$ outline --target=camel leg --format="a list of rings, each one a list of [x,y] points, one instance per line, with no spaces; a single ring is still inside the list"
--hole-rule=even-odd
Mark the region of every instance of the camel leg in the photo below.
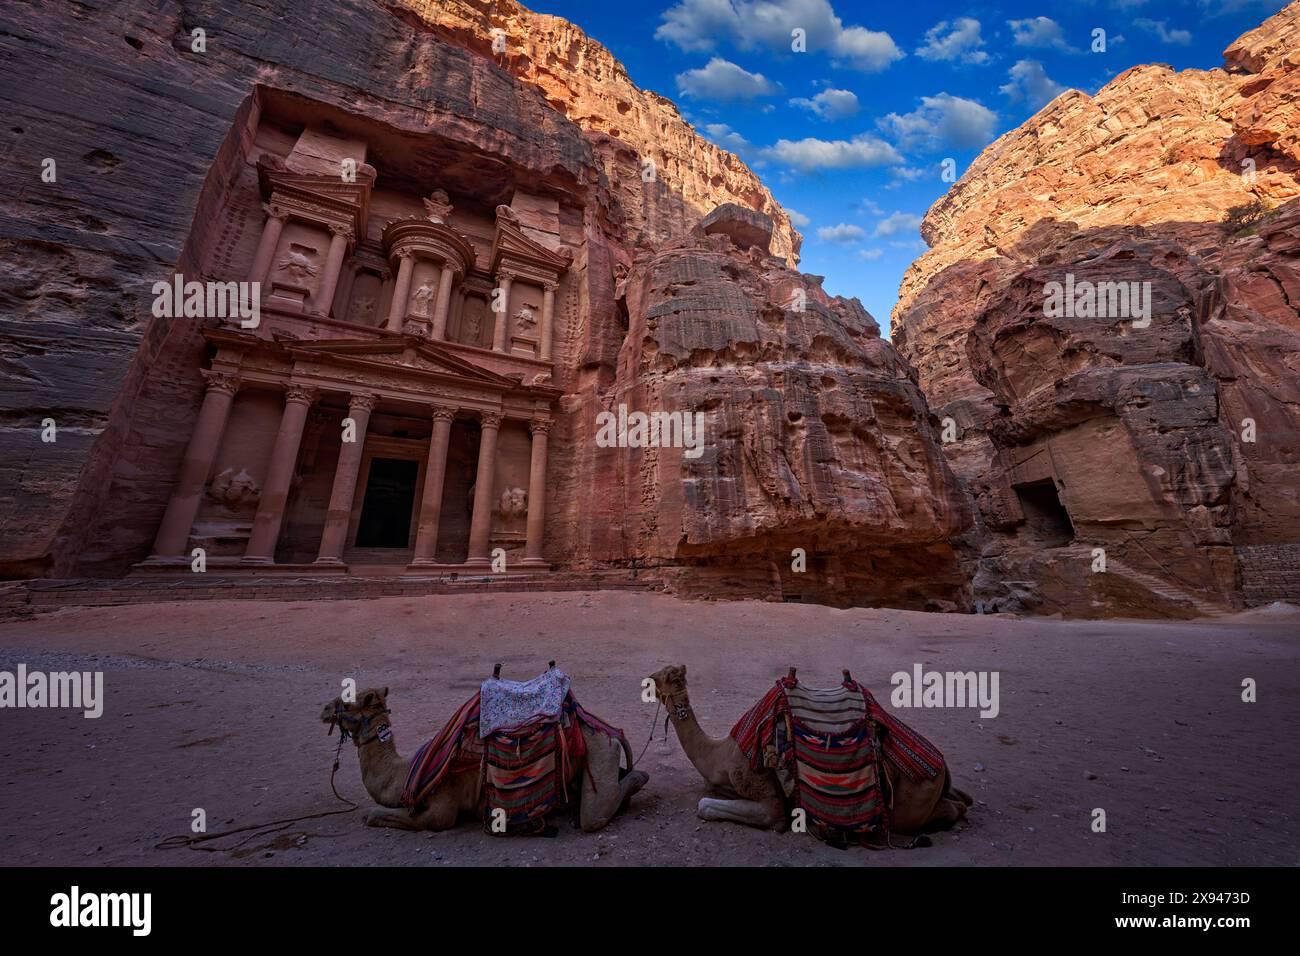
[[[734,822],[765,829],[778,829],[784,821],[782,809],[773,807],[770,803],[741,799],[724,799],[704,797],[699,800],[697,815],[704,820],[718,822]]]
[[[459,814],[457,805],[452,801],[435,796],[423,811],[414,816],[407,811],[381,808],[370,810],[365,817],[366,826],[392,828],[406,830],[446,830],[455,827]]]
[[[618,743],[602,734],[583,732],[587,745],[586,767],[579,767],[582,784],[580,803],[580,827],[585,832],[595,832],[608,824],[632,796],[642,788],[648,780],[648,774],[635,769],[619,780],[619,760],[622,749]]]

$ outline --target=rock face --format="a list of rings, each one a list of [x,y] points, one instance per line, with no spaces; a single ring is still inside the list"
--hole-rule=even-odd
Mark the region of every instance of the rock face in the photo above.
[[[308,177],[318,193],[349,148],[363,149],[370,213],[362,218],[377,291],[387,262],[371,234],[426,209],[431,221],[467,230],[466,262],[493,255],[502,217],[537,256],[561,262],[565,278],[554,285],[553,360],[529,366],[535,388],[556,393],[546,484],[544,559],[557,568],[652,567],[684,593],[958,608],[968,605],[968,587],[949,540],[969,527],[971,512],[939,448],[927,406],[910,370],[857,302],[826,297],[818,278],[794,272],[799,236],[748,168],[696,137],[667,101],[635,89],[608,52],[559,19],[535,16],[510,2],[387,5],[321,0],[307,23],[296,0],[123,3],[0,12],[0,78],[16,145],[0,174],[7,223],[0,293],[3,443],[0,465],[0,574],[11,576],[121,575],[150,554],[202,404],[211,337],[231,341],[216,325],[153,316],[151,287],[176,273],[221,282],[248,279],[269,230],[263,182]],[[239,512],[240,520],[193,525],[188,544],[245,536],[271,480],[264,473],[285,399],[267,390],[233,399],[245,442],[196,486],[200,517]],[[333,500],[330,464],[343,456],[327,415],[306,421],[305,449],[287,485],[289,524],[278,547],[311,560],[321,537],[292,522],[295,509],[323,516]],[[420,329],[375,327],[381,293],[350,291],[351,312],[326,298],[292,327],[373,355],[398,342],[420,361]],[[500,438],[502,455],[523,465],[500,512],[523,527],[530,433],[519,426]],[[468,496],[477,452],[453,430],[446,487]],[[464,313],[480,333],[448,352],[491,369],[493,327],[486,313]],[[433,425],[418,405],[381,437],[390,444],[425,441]],[[601,415],[652,413],[659,443],[620,427],[610,443]],[[273,322],[265,332],[267,354],[302,353],[299,332],[278,338]],[[506,30],[507,54],[492,53],[492,28]],[[465,531],[471,518],[462,508],[443,523]],[[57,179],[41,182],[42,158],[55,159]],[[54,420],[56,440],[42,441],[44,420]],[[654,159],[656,176],[642,178],[643,158]],[[195,49],[194,30],[204,29],[207,49]]]
[[[677,584],[686,593],[761,593],[836,604],[864,603],[953,609],[965,606],[964,585],[948,540],[969,526],[969,509],[937,446],[924,399],[907,368],[857,301],[826,297],[817,277],[800,275],[755,247],[742,251],[726,234],[708,235],[702,229],[637,256],[620,297],[630,319],[614,381],[603,397],[604,408],[698,410],[705,437],[698,458],[681,448],[593,449],[592,475],[609,477],[592,489],[592,500],[609,500],[612,521],[592,524],[588,547],[593,558],[632,555],[652,565],[687,564]],[[806,571],[794,569],[796,548],[808,555]]]
[[[733,154],[698,135],[669,99],[637,87],[611,52],[565,19],[531,12],[513,0],[396,0],[395,7],[408,10],[447,39],[492,58],[524,83],[542,90],[549,104],[585,131],[614,192],[607,214],[622,221],[621,228],[632,236],[644,231],[650,241],[681,233],[721,202],[731,201],[772,218],[772,253],[797,264],[801,238],[789,218],[755,174]]]
[[[1240,549],[1300,543],[1300,510],[1295,479],[1300,421],[1295,376],[1300,330],[1296,251],[1300,248],[1300,161],[1295,142],[1300,4],[1293,4],[1227,48],[1225,70],[1172,72],[1161,65],[1131,68],[1092,97],[1067,91],[1024,125],[991,144],[925,218],[922,230],[932,248],[908,270],[893,318],[893,340],[914,366],[935,414],[951,424],[944,452],[977,501],[977,530],[966,540],[977,600],[1001,609],[1035,608],[1077,614],[1189,614],[1242,601]],[[1061,312],[1048,305],[1051,289],[1103,289],[1106,294]],[[1120,289],[1151,297],[1147,315],[1114,297]]]

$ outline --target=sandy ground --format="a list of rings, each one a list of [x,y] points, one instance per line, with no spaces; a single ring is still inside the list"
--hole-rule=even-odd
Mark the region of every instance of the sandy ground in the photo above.
[[[1196,623],[1069,622],[756,603],[684,603],[662,595],[598,592],[405,598],[349,602],[198,602],[63,611],[0,624],[0,670],[103,670],[106,712],[98,721],[60,710],[0,710],[0,858],[7,864],[330,865],[347,864],[490,865],[1176,865],[1298,864],[1300,609],[1280,607]],[[646,743],[655,706],[641,702],[641,678],[668,663],[687,663],[694,706],[705,729],[718,737],[793,663],[808,684],[831,685],[845,666],[886,702],[897,670],[997,670],[1002,712],[992,720],[956,708],[898,711],[945,752],[957,783],[977,798],[967,823],[912,851],[835,851],[807,835],[767,833],[695,818],[702,783],[672,734],[665,743],[661,726],[640,764],[651,778],[626,815],[592,836],[563,824],[557,838],[490,838],[471,822],[439,835],[366,828],[357,813],[298,824],[227,854],[153,849],[158,839],[187,831],[193,808],[205,808],[210,830],[335,807],[326,782],[337,737],[327,737],[318,715],[346,678],[389,688],[397,744],[405,756],[431,735],[501,659],[508,678],[532,677],[553,657],[569,673],[583,705],[625,729],[637,753]],[[350,743],[338,779],[341,792],[369,808]],[[1244,677],[1258,680],[1258,703],[1240,701]],[[1107,813],[1106,833],[1091,832],[1092,810]]]

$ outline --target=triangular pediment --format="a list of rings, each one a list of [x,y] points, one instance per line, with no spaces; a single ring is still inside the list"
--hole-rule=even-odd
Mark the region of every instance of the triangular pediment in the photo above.
[[[433,342],[403,339],[382,341],[366,340],[328,340],[294,344],[290,350],[296,357],[314,358],[352,365],[369,365],[464,380],[495,389],[513,389],[521,387],[521,378],[504,376],[483,367]]]
[[[566,251],[556,251],[525,235],[519,222],[511,217],[507,207],[498,207],[497,228],[494,240],[491,259],[494,270],[499,267],[503,259],[521,260],[559,275],[568,270],[573,257]]]

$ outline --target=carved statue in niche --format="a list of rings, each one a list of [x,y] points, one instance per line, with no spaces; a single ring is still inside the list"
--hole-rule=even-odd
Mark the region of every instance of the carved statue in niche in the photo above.
[[[432,317],[432,301],[437,291],[434,284],[427,280],[415,291],[412,297],[414,304],[411,314],[424,317]]]
[[[521,335],[530,336],[535,332],[537,323],[536,313],[531,305],[525,305],[514,315],[515,325],[515,335]]]
[[[226,469],[213,478],[209,488],[209,495],[219,503],[234,508],[257,501],[260,497],[260,489],[252,477],[246,470],[241,468],[237,474],[233,467]]]
[[[500,498],[497,513],[502,519],[509,519],[527,516],[527,492],[521,487],[503,489]]]
[[[467,303],[464,313],[462,332],[462,340],[469,344],[479,344],[481,329],[481,309],[476,299],[472,305]]]
[[[311,247],[297,243],[291,243],[288,252],[277,264],[278,270],[299,281],[303,281],[317,274],[318,268],[313,264],[312,255],[318,251]]]
[[[353,312],[353,321],[359,324],[371,324],[375,312],[376,302],[374,298],[370,296],[362,296],[357,298]]]
[[[454,208],[446,191],[438,188],[427,198],[423,200],[428,219],[432,222],[438,224],[447,224],[447,220]]]

